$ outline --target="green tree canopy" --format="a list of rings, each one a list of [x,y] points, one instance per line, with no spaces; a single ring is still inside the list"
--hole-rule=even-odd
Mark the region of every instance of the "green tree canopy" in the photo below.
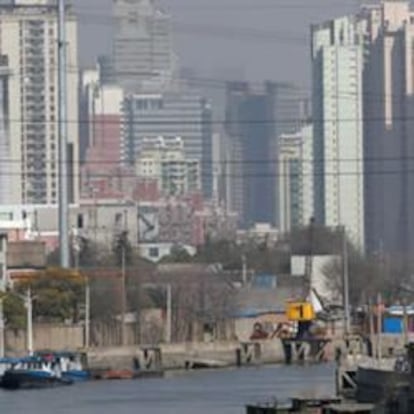
[[[33,297],[33,315],[35,320],[42,321],[49,321],[62,322],[68,320],[73,322],[77,322],[79,318],[79,312],[84,300],[84,289],[85,279],[80,273],[70,270],[55,268],[49,268],[16,283],[15,290],[20,296],[24,296],[30,287]]]

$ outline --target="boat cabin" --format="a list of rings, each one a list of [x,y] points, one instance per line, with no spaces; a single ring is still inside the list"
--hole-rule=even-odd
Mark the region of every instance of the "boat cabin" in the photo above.
[[[84,370],[87,364],[86,362],[87,358],[85,353],[67,352],[68,351],[57,352],[41,351],[34,354],[46,361],[50,362],[51,364],[59,366],[60,372],[79,371]]]
[[[12,369],[17,363],[18,365],[19,360],[14,358],[0,358],[0,377],[2,377],[7,370]]]

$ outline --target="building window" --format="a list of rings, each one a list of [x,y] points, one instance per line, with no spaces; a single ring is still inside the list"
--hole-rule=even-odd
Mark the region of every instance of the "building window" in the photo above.
[[[83,229],[84,227],[84,218],[82,214],[78,214],[77,219],[77,228],[79,229]]]
[[[155,259],[159,257],[159,248],[155,247],[151,247],[150,249],[149,247],[149,257],[153,258]]]

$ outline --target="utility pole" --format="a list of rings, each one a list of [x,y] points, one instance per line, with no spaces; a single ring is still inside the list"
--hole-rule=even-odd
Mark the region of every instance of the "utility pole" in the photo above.
[[[4,320],[3,303],[3,299],[4,298],[0,297],[0,358],[4,358],[5,354],[5,324]]]
[[[69,268],[70,264],[68,228],[69,224],[68,203],[68,185],[67,131],[67,100],[66,57],[66,39],[65,16],[65,0],[58,0],[58,77],[59,109],[58,113],[59,133],[59,160],[58,164],[59,168],[59,232],[60,258],[60,264],[62,268]]]
[[[121,321],[122,327],[121,325],[122,346],[126,345],[126,262],[125,241],[122,237],[121,244],[121,256],[122,254],[121,263],[121,280],[122,278],[121,285]]]
[[[345,335],[349,335],[350,331],[350,314],[349,291],[349,278],[348,255],[348,247],[346,233],[346,229],[343,225],[342,232],[342,251],[343,273],[343,295],[344,317],[344,327]]]
[[[375,332],[374,309],[374,305],[372,302],[371,297],[368,302],[369,316],[369,331],[371,347],[371,351],[373,358],[376,354],[376,348],[374,348],[375,338]]]
[[[408,331],[408,322],[407,303],[405,299],[402,301],[403,307],[403,340],[404,346],[407,346],[409,344]]]
[[[90,343],[90,286],[89,279],[86,275],[85,288],[85,337],[84,339],[85,343],[84,345],[85,349],[89,349]]]
[[[166,342],[171,344],[172,340],[172,288],[171,284],[168,283],[166,286],[166,292],[167,296],[166,301]]]
[[[247,285],[247,281],[248,277],[247,272],[248,274],[247,267],[247,259],[245,254],[243,254],[242,257],[242,277],[243,287],[246,287]]]
[[[126,345],[126,334],[127,336],[126,327],[126,268],[126,254],[127,232],[127,210],[124,210],[124,230],[121,237],[121,273],[122,281],[121,296],[122,294],[121,301],[121,320],[122,328],[121,326],[122,338],[122,346]]]
[[[85,295],[84,302],[85,307],[84,324],[84,348],[88,350],[90,343],[90,289],[89,278],[85,275]],[[80,266],[80,258],[81,244],[82,240],[78,233],[78,228],[74,228],[72,233],[73,241],[73,246],[75,262],[75,269],[78,277]]]
[[[314,254],[313,250],[314,239],[315,221],[313,217],[311,217],[309,222],[308,231],[308,245],[306,250],[305,265],[305,275],[308,291],[304,293],[305,299],[309,295],[312,290],[313,286],[313,282],[312,278],[313,272],[313,254]]]
[[[32,356],[34,352],[33,339],[33,299],[31,289],[31,287],[29,287],[26,294],[25,303],[27,311],[27,351],[29,356]]]
[[[382,295],[379,293],[377,296],[377,357],[379,364],[382,358]]]

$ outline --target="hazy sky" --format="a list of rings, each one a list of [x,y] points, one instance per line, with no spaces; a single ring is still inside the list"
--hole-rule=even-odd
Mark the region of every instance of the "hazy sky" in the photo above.
[[[176,29],[174,35],[175,48],[182,66],[197,70],[197,76],[211,78],[224,77],[243,78],[255,81],[265,79],[291,81],[307,86],[310,75],[309,54],[309,27],[311,23],[317,23],[329,18],[353,12],[359,7],[360,0],[164,0],[160,3],[171,13]],[[110,49],[111,33],[110,20],[99,17],[110,13],[112,0],[73,0],[79,11],[80,16],[80,53],[82,65],[93,64],[96,55]]]

